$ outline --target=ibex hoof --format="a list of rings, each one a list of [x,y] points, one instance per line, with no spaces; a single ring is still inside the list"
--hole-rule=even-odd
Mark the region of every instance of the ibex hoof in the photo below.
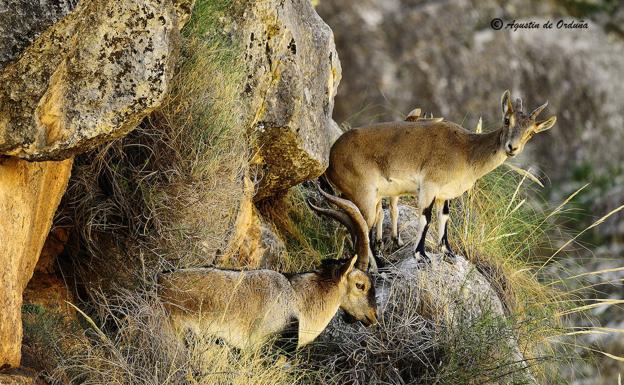
[[[398,238],[392,238],[393,245],[395,249],[398,249],[404,246],[404,243],[400,237],[396,237]]]
[[[452,264],[455,264],[457,259],[456,255],[452,252],[445,251],[443,255],[444,255],[444,260]]]
[[[424,252],[420,252],[418,250],[414,256],[416,259],[419,265],[426,266],[432,265],[431,264],[431,260],[428,255]]]

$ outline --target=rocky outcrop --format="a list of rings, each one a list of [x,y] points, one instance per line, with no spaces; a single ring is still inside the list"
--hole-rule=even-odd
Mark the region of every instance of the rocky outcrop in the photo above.
[[[86,0],[78,2],[42,1],[35,4],[18,0],[8,5],[11,10],[8,14],[0,9],[0,35],[3,39],[0,51],[0,139],[0,183],[0,257],[2,263],[0,291],[0,365],[19,366],[20,358],[22,293],[32,275],[55,212],[66,187],[72,165],[73,155],[91,148],[96,144],[124,135],[161,102],[167,90],[175,61],[179,31],[193,4],[193,0],[168,0],[116,1]],[[45,281],[46,287],[60,294],[59,303],[66,299],[59,282]]]
[[[278,1],[273,0],[260,2],[246,1],[239,4],[237,33],[245,48],[245,58],[247,77],[245,92],[248,115],[246,119],[255,139],[256,155],[254,159],[260,180],[255,200],[268,198],[301,182],[319,176],[327,166],[331,134],[333,100],[341,75],[341,68],[335,48],[331,29],[320,18],[307,0]]]
[[[262,217],[253,203],[254,186],[250,179],[246,177],[244,182],[245,186],[245,193],[240,205],[234,228],[233,234],[229,243],[228,250],[215,262],[220,266],[232,266],[249,268],[268,267],[275,266],[285,250],[284,242],[279,237],[271,224],[267,223]]]
[[[171,2],[162,0],[114,1],[85,0],[80,2],[72,12],[44,32],[13,62],[0,73],[0,83],[4,84],[0,92],[0,153],[30,160],[59,160],[88,149],[101,142],[122,136],[135,127],[139,121],[161,102],[167,89],[172,71],[180,26],[178,13],[180,9]]]
[[[21,315],[22,293],[32,275],[43,245],[51,225],[53,216],[67,185],[73,160],[69,159],[59,162],[41,162],[33,163],[13,158],[0,160],[0,230],[0,278],[0,340],[0,365],[19,366],[22,331]]]
[[[14,59],[18,57],[27,46],[43,31],[69,13],[76,6],[77,0],[43,0],[35,2],[28,0],[11,0],[0,3],[0,71]]]

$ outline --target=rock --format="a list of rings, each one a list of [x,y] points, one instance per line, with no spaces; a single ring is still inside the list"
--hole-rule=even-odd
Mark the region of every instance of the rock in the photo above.
[[[259,2],[249,1],[241,2],[237,22],[237,36],[246,48],[245,59],[248,82],[245,86],[246,109],[249,113],[246,119],[256,140],[257,153],[254,162],[261,175],[261,179],[255,199],[257,201],[276,195],[301,182],[318,176],[323,173],[328,163],[333,104],[333,100],[342,73],[334,44],[332,31],[316,13],[308,0],[293,0],[283,1],[271,0]]]
[[[373,328],[345,324],[339,317],[335,317],[315,345],[311,347],[311,361],[314,369],[319,369],[335,382],[344,383],[430,383],[434,383],[444,371],[445,353],[438,354],[446,348],[440,345],[451,343],[494,343],[489,352],[481,354],[500,368],[494,370],[487,375],[501,375],[494,383],[538,385],[536,380],[525,363],[514,332],[505,321],[505,308],[493,287],[477,268],[462,256],[458,256],[455,265],[444,262],[441,255],[431,254],[432,264],[427,267],[420,266],[408,253],[405,258],[402,262],[383,269],[376,280],[378,311],[380,315],[380,324]],[[472,347],[465,346],[461,354],[470,354]],[[469,336],[469,330],[475,328],[475,334]],[[453,346],[449,349],[463,349],[458,346]]]
[[[38,379],[37,373],[31,370],[27,369],[11,369],[7,371],[0,371],[0,385],[41,385],[45,383]]]
[[[410,280],[419,282],[419,289],[427,293],[427,299],[432,301],[423,306],[436,308],[429,314],[435,321],[442,322],[449,319],[455,319],[456,312],[468,309],[470,317],[476,317],[489,313],[501,316],[505,315],[504,307],[496,292],[488,281],[477,269],[474,265],[461,256],[457,256],[457,261],[453,263],[445,262],[440,254],[430,254],[432,261],[431,266],[425,267],[414,258],[408,253],[402,253],[404,258],[397,265],[390,267],[386,273],[379,290],[378,297],[381,305],[387,304],[388,290],[388,284],[398,277],[403,280]],[[457,309],[460,304],[463,309]]]
[[[398,230],[401,240],[413,240],[418,236],[419,218],[415,208],[411,206],[398,204],[399,211],[398,226]],[[387,253],[391,251],[393,246],[391,237],[392,233],[390,210],[389,207],[384,209],[383,235],[384,247],[384,253]],[[411,249],[413,245],[409,244],[409,249]],[[406,246],[409,242],[405,242]]]
[[[330,149],[333,144],[344,132],[342,128],[332,119],[330,123],[329,130],[329,141]]]
[[[45,241],[35,268],[35,272],[46,274],[51,274],[56,271],[55,266],[57,256],[62,253],[68,240],[69,236],[68,229],[57,227],[51,229]]]
[[[462,256],[457,256],[455,263],[445,262],[442,254],[430,255],[432,262],[426,269],[415,258],[407,257],[395,267],[391,267],[382,281],[377,295],[382,313],[388,305],[388,300],[392,285],[400,285],[409,282],[418,282],[417,286],[420,312],[437,325],[444,325],[449,322],[464,322],[478,319],[485,316],[506,318],[505,307],[489,281],[478,271],[477,267]],[[507,338],[506,345],[511,351],[512,357],[511,362],[518,374],[522,376],[523,383],[537,385],[538,383],[528,368],[526,361],[513,332],[509,331],[501,338]]]
[[[37,162],[33,163],[13,158],[0,160],[0,230],[0,267],[0,306],[3,310],[0,314],[0,365],[18,366],[20,362],[20,354],[22,330],[21,315],[22,293],[31,277],[52,222],[53,216],[64,192],[70,175],[73,159],[69,159],[59,162]]]
[[[34,2],[29,0],[9,0],[0,3],[0,71],[9,63],[20,55],[27,46],[43,31],[69,13],[75,6],[78,1],[72,0],[42,0]]]
[[[69,235],[67,230],[63,228],[53,228],[48,235],[45,241],[32,277],[29,281],[23,293],[23,304],[37,305],[55,313],[62,314],[68,319],[75,317],[76,312],[68,303],[75,303],[74,298],[68,288],[66,283],[57,270],[56,265],[56,259],[59,254],[63,252],[66,243],[67,243]]]
[[[39,35],[27,49],[0,74],[0,83],[4,85],[0,91],[0,153],[30,160],[60,160],[93,147],[97,144],[125,135],[162,101],[167,90],[175,61],[176,45],[179,39],[180,18],[185,20],[188,15],[178,15],[178,11],[188,11],[190,0],[175,5],[167,0],[116,1],[84,0],[79,3],[73,11]]]
[[[332,381],[342,383],[433,383],[442,377],[444,383],[455,383],[447,380],[461,373],[445,372],[446,349],[460,349],[450,354],[453,359],[477,359],[468,355],[477,350],[494,364],[484,377],[500,375],[494,383],[538,384],[526,364],[513,331],[505,321],[504,306],[488,281],[476,268],[462,256],[458,256],[455,265],[444,262],[441,255],[431,255],[432,264],[425,268],[410,257],[400,263],[384,269],[376,281],[378,310],[380,322],[375,328],[365,328],[356,324],[350,326],[336,316],[311,350],[309,364]],[[469,346],[446,345],[472,343],[481,344],[474,350]],[[480,364],[490,366],[488,361]]]
[[[253,203],[253,199],[254,186],[251,180],[247,176],[244,181],[245,189],[245,193],[241,203],[235,225],[233,230],[234,234],[229,242],[228,249],[223,255],[218,258],[217,263],[220,266],[234,266],[240,268],[268,268],[274,266],[276,261],[280,259],[281,254],[286,251],[284,243],[276,233],[271,224],[264,220]]]

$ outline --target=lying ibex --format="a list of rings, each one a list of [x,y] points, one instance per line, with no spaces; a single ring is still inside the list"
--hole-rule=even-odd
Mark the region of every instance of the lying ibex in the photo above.
[[[445,253],[454,257],[448,243],[447,224],[449,213],[449,200],[457,197],[473,186],[477,180],[500,165],[509,157],[515,156],[523,150],[524,146],[535,134],[551,128],[556,122],[555,115],[543,121],[536,121],[537,117],[548,104],[543,104],[528,115],[523,112],[520,99],[513,107],[509,91],[504,91],[502,98],[503,125],[498,129],[489,133],[479,134],[473,133],[454,123],[445,121],[420,120],[382,123],[347,131],[333,145],[330,152],[330,162],[326,175],[331,183],[348,199],[355,203],[364,217],[370,230],[376,222],[376,216],[379,211],[382,197],[397,197],[403,195],[416,195],[420,218],[419,233],[414,252],[420,254],[425,261],[430,261],[425,252],[425,239],[434,204],[438,207],[439,229],[439,243]],[[375,234],[371,231],[371,241]]]
[[[377,323],[375,289],[370,275],[357,267],[369,265],[367,261],[357,255],[349,259],[337,260],[325,260],[317,271],[294,274],[284,274],[270,270],[258,270],[240,271],[211,268],[189,268],[163,274],[159,277],[159,295],[169,312],[174,330],[179,333],[187,329],[195,332],[220,338],[234,347],[242,348],[260,344],[275,334],[285,350],[292,351],[313,341],[325,328],[340,307],[352,319],[358,320],[367,326]],[[362,225],[350,230],[356,231],[358,249],[368,249],[368,230],[356,207],[351,203],[353,210],[345,210],[349,223]],[[344,203],[343,199],[332,196],[334,202]]]

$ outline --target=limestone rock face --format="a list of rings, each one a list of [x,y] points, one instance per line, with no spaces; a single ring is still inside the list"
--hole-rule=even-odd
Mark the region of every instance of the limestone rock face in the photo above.
[[[76,6],[77,0],[41,0],[36,2],[28,0],[9,0],[3,1],[0,5],[0,70],[2,70],[9,62],[18,57],[25,48],[43,31],[51,25],[69,13]]]
[[[93,0],[43,0],[39,2],[12,0],[0,6],[0,157],[0,266],[0,362],[0,366],[18,366],[20,362],[22,293],[31,277],[50,227],[54,213],[66,188],[73,162],[73,155],[91,148],[97,144],[124,135],[161,102],[167,90],[175,61],[179,30],[188,16],[194,0],[127,0],[115,1]],[[69,298],[62,282],[45,278],[40,282],[49,294],[39,298],[29,297],[35,302],[55,302],[60,305]]]
[[[0,90],[0,154],[14,156],[30,160],[59,160],[90,148],[101,142],[122,136],[135,127],[139,121],[161,102],[167,89],[173,66],[181,19],[186,19],[187,15],[178,13],[190,9],[191,1],[184,0],[177,5],[169,0],[115,1],[81,0],[72,12],[40,34],[29,47],[0,73],[0,83],[4,85]],[[49,17],[52,21],[68,7]]]
[[[0,230],[0,285],[0,331],[0,365],[19,366],[22,331],[21,315],[22,293],[31,277],[52,222],[53,216],[64,192],[70,175],[73,159],[69,159],[59,162],[29,162],[10,157],[0,162]]]
[[[331,133],[333,100],[341,75],[341,68],[335,48],[331,29],[320,18],[307,0],[280,1],[272,0],[263,2],[251,1],[241,2],[237,33],[246,48],[245,59],[247,66],[248,81],[245,87],[249,125],[256,140],[257,155],[255,161],[261,178],[255,200],[264,199],[303,181],[319,176],[327,167]]]
[[[275,264],[285,250],[285,246],[283,241],[276,233],[271,225],[262,217],[253,203],[253,194],[254,186],[249,177],[244,177],[244,187],[245,193],[241,202],[230,242],[226,251],[216,262],[218,266],[231,266],[249,268],[269,268]]]

